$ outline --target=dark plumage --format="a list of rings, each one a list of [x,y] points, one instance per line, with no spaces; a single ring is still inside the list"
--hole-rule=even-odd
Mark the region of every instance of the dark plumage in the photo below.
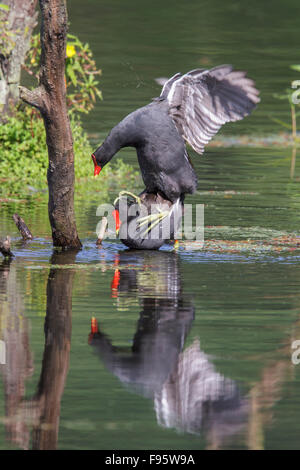
[[[117,125],[112,130],[101,146],[94,153],[98,164],[102,167],[123,147],[131,146],[136,148],[139,163],[143,179],[147,192],[154,193],[161,191],[167,199],[173,202],[182,194],[195,192],[197,184],[197,178],[193,168],[188,158],[183,139],[179,134],[169,113],[168,103],[164,100],[158,100],[130,114]]]
[[[166,241],[174,239],[178,230],[179,230],[183,211],[183,202],[179,199],[173,204],[168,200],[164,199],[161,195],[150,193],[143,191],[139,196],[140,200],[140,204],[129,199],[125,200],[127,207],[120,211],[120,204],[123,199],[119,200],[115,207],[119,211],[121,225],[120,223],[119,239],[127,246],[134,249],[159,249]],[[168,212],[167,216],[149,230],[148,230],[152,223],[150,222],[140,226],[139,221],[141,218],[151,214],[157,214],[164,211]]]
[[[231,66],[223,65],[210,70],[199,69],[189,72],[185,75],[177,74],[165,82],[160,97],[154,99],[152,103],[131,113],[112,129],[110,133],[101,146],[93,154],[96,174],[97,165],[102,168],[122,147],[135,147],[143,179],[147,192],[154,193],[160,192],[164,197],[174,203],[179,197],[187,193],[193,193],[197,186],[197,178],[188,156],[185,145],[185,141],[189,143],[197,153],[202,153],[206,144],[217,133],[221,126],[227,122],[239,120],[247,116],[259,101],[258,94],[253,81],[245,77],[245,72],[233,71]]]

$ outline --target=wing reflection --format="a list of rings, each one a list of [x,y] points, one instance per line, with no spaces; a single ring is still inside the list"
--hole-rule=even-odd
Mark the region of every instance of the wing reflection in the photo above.
[[[159,424],[165,427],[175,428],[180,431],[199,434],[204,431],[215,449],[224,439],[240,431],[246,425],[248,414],[248,400],[242,397],[235,382],[218,373],[206,354],[200,350],[200,340],[196,340],[179,355],[175,370],[170,375],[159,393],[155,395],[154,403]]]

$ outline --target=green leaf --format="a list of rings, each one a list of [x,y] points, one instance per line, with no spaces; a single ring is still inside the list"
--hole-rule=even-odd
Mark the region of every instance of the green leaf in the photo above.
[[[277,118],[274,118],[270,116],[269,117],[272,121],[277,123],[278,124],[279,124],[284,127],[290,129],[292,129],[292,126],[289,124]]]
[[[0,8],[6,11],[9,11],[10,7],[8,5],[0,3]]]
[[[274,98],[281,100],[283,99],[287,99],[289,98],[289,94],[283,94],[285,95],[281,94],[275,93],[273,94]]]
[[[294,64],[296,65],[291,65],[290,68],[299,72],[300,72],[300,64]]]
[[[68,33],[67,38],[67,42],[68,46],[73,46],[76,50],[76,54],[66,57],[65,63],[66,71],[66,81],[70,86],[67,92],[67,99],[69,111],[82,112],[86,113],[93,109],[95,97],[102,99],[102,95],[100,90],[98,90],[98,82],[95,78],[96,74],[100,75],[102,71],[97,69],[96,62],[92,59],[93,55],[89,45],[80,41],[75,35]],[[40,55],[40,43],[39,34],[32,35],[30,49],[26,57],[25,70],[31,75],[37,75],[36,71],[38,67]]]
[[[97,88],[96,87],[95,92],[101,101],[102,99],[103,101],[103,96],[101,91]]]
[[[76,87],[77,83],[77,79],[72,66],[70,64],[66,67],[66,71],[67,75],[71,80],[72,84]]]
[[[78,63],[80,62],[75,62],[73,66],[74,70],[78,70],[83,76],[84,77],[85,77],[85,73],[80,64]]]

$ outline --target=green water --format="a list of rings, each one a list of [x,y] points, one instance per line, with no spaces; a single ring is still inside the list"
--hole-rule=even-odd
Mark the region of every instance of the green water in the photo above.
[[[155,253],[127,251],[119,242],[104,242],[102,250],[95,246],[96,208],[101,201],[96,194],[89,198],[76,197],[76,216],[83,249],[77,254],[53,254],[47,217],[47,201],[41,196],[19,202],[1,203],[0,234],[12,236],[15,260],[0,265],[0,338],[6,344],[6,365],[0,365],[0,448],[117,449],[260,449],[300,449],[300,366],[291,364],[292,342],[300,338],[300,251],[189,250],[182,245],[176,253],[167,245]],[[69,4],[71,31],[90,43],[103,74],[101,83],[104,99],[83,123],[97,145],[115,123],[132,110],[146,103],[160,92],[153,79],[202,66],[229,63],[248,71],[261,91],[262,102],[250,118],[223,128],[222,135],[243,134],[264,135],[281,131],[269,120],[270,115],[284,119],[289,117],[287,104],[272,97],[297,77],[287,66],[299,62],[299,8],[296,1],[250,2],[155,1],[88,0],[84,3],[73,0]],[[199,178],[199,193],[187,198],[186,203],[205,203],[205,238],[236,242],[250,240],[267,243],[283,235],[299,235],[300,209],[299,167],[292,168],[292,150],[281,148],[208,148],[202,158],[190,152]],[[22,246],[11,216],[15,212],[21,213],[35,236],[35,240]],[[98,320],[100,334],[89,337],[92,316]],[[134,151],[126,149],[120,153],[123,158],[137,165]]]

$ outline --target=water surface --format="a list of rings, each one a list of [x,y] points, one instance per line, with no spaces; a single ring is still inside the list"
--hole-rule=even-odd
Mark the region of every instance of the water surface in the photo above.
[[[199,178],[198,194],[187,198],[186,202],[205,204],[205,238],[237,242],[255,240],[258,249],[246,251],[239,249],[191,250],[182,245],[176,253],[168,244],[159,252],[129,252],[118,242],[104,242],[100,249],[95,246],[96,208],[102,202],[97,194],[76,197],[76,214],[83,250],[78,253],[53,253],[47,216],[47,203],[43,195],[19,202],[1,202],[0,234],[12,236],[15,260],[0,264],[0,338],[6,344],[6,364],[0,365],[0,448],[117,449],[258,449],[299,448],[300,396],[300,367],[291,363],[292,341],[300,338],[300,253],[295,243],[291,249],[261,251],[259,243],[269,244],[280,237],[297,237],[299,233],[300,177],[297,161],[293,170],[292,149],[276,148],[208,148],[201,158],[190,152]],[[281,131],[269,120],[269,115],[288,120],[288,107],[284,102],[275,100],[272,94],[288,87],[295,74],[287,66],[299,62],[298,6],[295,1],[255,2],[185,1],[86,1],[83,9],[82,2],[74,0],[69,5],[71,31],[90,43],[103,74],[101,83],[104,99],[83,122],[96,145],[122,117],[160,93],[153,78],[199,67],[230,63],[249,72],[261,90],[262,102],[250,118],[223,128],[222,135],[243,134],[263,135]],[[16,211],[24,217],[36,238],[23,246],[11,216]],[[132,150],[122,150],[121,156],[136,166],[136,156]],[[91,317],[97,318],[99,331],[91,337]]]

